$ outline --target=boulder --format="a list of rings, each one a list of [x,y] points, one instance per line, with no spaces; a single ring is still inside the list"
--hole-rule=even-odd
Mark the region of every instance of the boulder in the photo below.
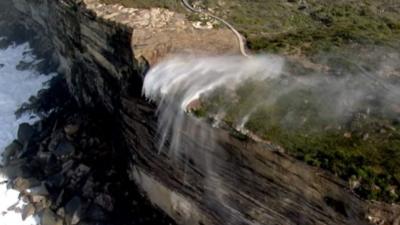
[[[71,142],[67,141],[62,141],[62,142],[58,144],[53,153],[58,159],[65,159],[71,157],[75,151],[75,147],[74,146]]]
[[[1,155],[2,155],[4,164],[8,164],[9,160],[13,158],[16,154],[17,152],[21,151],[23,146],[16,140],[14,140],[11,144],[6,147],[4,151]]]
[[[39,181],[33,178],[26,179],[21,177],[18,177],[12,181],[12,188],[21,192],[26,190],[32,187],[39,185],[40,183]]]
[[[65,219],[67,223],[67,224],[71,224],[73,225],[78,224],[81,219],[82,213],[82,202],[80,198],[76,196],[75,195],[65,206]]]
[[[63,221],[52,211],[48,209],[45,209],[41,217],[41,225],[63,225]]]
[[[30,141],[35,132],[35,130],[33,126],[27,123],[23,123],[19,125],[18,134],[17,133],[18,141],[23,144],[24,144]]]
[[[100,206],[104,209],[110,212],[113,211],[114,208],[113,201],[112,197],[109,195],[104,193],[100,193],[102,194],[97,195],[94,201],[94,202]]]
[[[30,175],[31,171],[30,171],[25,167],[27,163],[27,160],[25,159],[19,159],[11,161],[3,168],[2,167],[2,172],[8,176],[11,179],[18,177],[30,177]]]
[[[35,208],[33,204],[30,203],[28,204],[27,205],[23,207],[22,212],[22,218],[25,222],[26,218],[27,218],[33,215],[34,215],[35,211]]]
[[[76,135],[79,130],[80,126],[77,124],[69,124],[64,127],[64,131],[67,136],[71,137],[75,135]]]

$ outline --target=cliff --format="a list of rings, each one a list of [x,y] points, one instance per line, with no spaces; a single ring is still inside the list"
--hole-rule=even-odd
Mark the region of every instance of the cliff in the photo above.
[[[224,149],[218,152],[210,151],[209,146],[195,146],[191,144],[197,138],[188,131],[181,131],[187,135],[181,148],[187,148],[192,153],[174,161],[167,153],[159,153],[158,145],[156,106],[143,99],[141,92],[143,77],[148,67],[171,54],[194,52],[198,54],[233,54],[239,52],[235,37],[227,29],[215,29],[203,30],[195,29],[189,21],[181,14],[162,9],[129,9],[122,6],[101,4],[96,0],[12,0],[7,7],[11,6],[20,13],[7,19],[33,30],[41,36],[41,43],[49,43],[46,52],[51,51],[54,61],[58,63],[60,73],[64,74],[70,91],[79,104],[84,107],[101,106],[116,119],[115,124],[125,140],[124,146],[131,152],[132,163],[131,172],[132,177],[153,202],[181,224],[358,224],[367,224],[371,222],[378,224],[389,224],[398,222],[398,207],[363,201],[347,190],[347,184],[334,176],[304,164],[278,151],[272,146],[250,141],[240,141],[224,130],[216,130],[217,140]],[[196,163],[208,157],[213,162],[217,186],[208,184],[207,168]],[[211,188],[219,188],[217,193]]]

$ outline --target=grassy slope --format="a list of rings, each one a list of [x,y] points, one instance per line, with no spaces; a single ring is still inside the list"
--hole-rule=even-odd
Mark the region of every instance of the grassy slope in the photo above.
[[[113,4],[118,3],[123,5],[127,7],[136,8],[150,8],[154,7],[165,8],[178,12],[183,12],[185,11],[180,2],[180,0],[102,0],[102,2],[110,4]]]
[[[336,1],[326,0],[306,0],[306,5],[301,4],[296,0],[282,0],[278,1],[258,0],[191,0],[192,4],[198,5],[228,20],[243,34],[247,37],[249,48],[254,51],[269,52],[284,52],[290,54],[312,54],[320,51],[329,50],[346,45],[355,43],[368,44],[391,45],[390,41],[400,39],[400,4],[392,0],[340,0]],[[120,3],[126,6],[140,8],[161,7],[180,12],[188,12],[183,8],[180,0],[101,0],[107,3]]]
[[[277,1],[255,0],[250,1],[238,0],[207,0],[207,5],[234,25],[242,33],[247,37],[249,46],[252,50],[259,51],[296,53],[300,50],[308,55],[320,50],[330,50],[335,47],[355,42],[367,44],[382,44],[400,37],[400,2],[395,5],[395,1],[389,0],[378,1],[372,0],[341,0],[337,1],[323,0],[307,0],[307,7],[299,4],[297,0],[287,1],[288,0]]]
[[[355,187],[355,191],[364,198],[396,202],[400,201],[398,189],[400,185],[400,123],[399,119],[388,118],[378,103],[359,102],[357,109],[346,119],[330,116],[335,109],[335,105],[324,104],[324,88],[305,88],[291,91],[277,98],[273,105],[263,101],[270,95],[269,90],[279,89],[284,86],[267,86],[271,83],[246,83],[237,89],[233,98],[231,93],[223,90],[217,90],[209,96],[204,96],[201,100],[203,107],[194,112],[197,116],[201,117],[217,113],[224,109],[227,115],[223,120],[230,126],[235,127],[237,122],[243,118],[243,109],[248,112],[257,105],[257,108],[250,117],[245,127],[261,138],[280,145],[290,154],[312,165],[326,169],[349,181],[358,181],[360,185]],[[254,101],[259,102],[255,106]]]

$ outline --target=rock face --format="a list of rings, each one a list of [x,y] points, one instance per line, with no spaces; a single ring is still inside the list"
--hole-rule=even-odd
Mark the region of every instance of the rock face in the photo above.
[[[205,146],[197,146],[186,159],[172,160],[168,154],[158,152],[157,143],[157,129],[156,106],[144,100],[141,94],[142,79],[147,68],[169,54],[193,52],[222,53],[234,53],[238,51],[235,37],[226,30],[197,30],[181,15],[162,9],[139,10],[101,4],[96,0],[12,0],[10,4],[0,3],[2,9],[17,10],[20,14],[9,19],[36,30],[52,47],[54,60],[58,62],[60,72],[64,73],[70,91],[80,105],[87,107],[101,107],[115,119],[115,124],[123,136],[124,144],[131,154],[132,160],[131,175],[151,200],[181,224],[202,224],[206,225],[235,224],[367,224],[371,222],[389,224],[397,220],[396,207],[362,201],[346,189],[346,184],[332,175],[319,171],[276,151],[273,147],[249,141],[245,142],[236,139],[224,130],[217,130],[219,143],[226,150],[220,154],[214,154]],[[218,184],[218,192],[222,195],[206,194],[215,192],[206,189],[206,167],[188,163],[194,155],[198,156],[209,155],[212,159],[217,179],[211,181]],[[44,223],[57,223],[49,213]],[[74,150],[64,145],[60,155]],[[97,200],[101,203],[107,202],[108,196],[102,196]],[[188,136],[183,145],[190,143],[195,137]]]

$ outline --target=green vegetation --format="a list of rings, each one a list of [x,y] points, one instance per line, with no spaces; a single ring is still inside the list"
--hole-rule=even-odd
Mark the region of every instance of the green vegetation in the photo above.
[[[334,101],[341,99],[333,97],[331,101],[325,98],[331,96],[334,91],[330,92],[326,86],[294,88],[290,91],[277,94],[277,90],[281,90],[282,84],[274,81],[265,82],[249,82],[244,84],[236,90],[235,97],[223,88],[216,90],[212,94],[202,97],[202,106],[200,116],[211,115],[225,109],[226,115],[223,122],[234,128],[246,115],[250,115],[244,127],[256,135],[281,146],[291,155],[311,165],[323,168],[352,183],[354,191],[364,198],[392,202],[399,202],[400,172],[400,124],[399,117],[389,116],[390,109],[380,106],[382,102],[371,102],[367,99],[360,100],[349,112],[340,110],[340,114],[334,113],[339,104]],[[247,139],[240,136],[242,140]]]
[[[192,0],[191,3],[214,13],[230,22],[247,38],[249,49],[258,52],[276,52],[290,54],[312,55],[322,51],[331,51],[337,48],[359,45],[392,45],[400,39],[400,5],[391,0],[376,1],[372,0],[340,0],[336,1],[326,0],[305,0],[306,4],[300,4],[301,1],[293,0],[276,1],[258,0],[247,1],[243,0]],[[189,12],[183,8],[180,0],[101,0],[107,3],[120,3],[126,6],[140,8],[160,7],[188,14],[189,18],[195,18],[199,16]]]
[[[117,4],[115,3],[121,4],[127,7],[136,8],[152,8],[156,7],[161,8],[165,8],[173,11],[180,12],[185,12],[185,10],[182,6],[180,0],[101,0],[105,3],[110,4]]]
[[[297,89],[281,95],[276,99],[270,98],[275,83],[246,83],[236,91],[236,99],[227,99],[226,89],[219,89],[202,99],[203,107],[197,109],[192,113],[199,117],[207,117],[222,108],[226,109],[225,123],[234,127],[250,108],[254,110],[244,127],[260,137],[278,144],[285,148],[288,153],[312,165],[326,169],[351,182],[355,191],[364,198],[383,200],[389,202],[400,202],[399,192],[400,182],[400,126],[398,120],[390,119],[383,115],[378,103],[370,103],[362,102],[354,112],[346,118],[334,116],[331,112],[335,111],[334,106],[321,108],[325,100],[319,97],[325,89],[317,90]],[[381,46],[398,50],[400,35],[400,4],[390,0],[306,0],[307,4],[303,5],[296,0],[269,1],[265,0],[192,0],[191,3],[202,7],[227,20],[246,37],[250,49],[255,52],[271,52],[310,57],[315,62],[329,65],[332,73],[342,70],[350,72],[359,68],[346,60],[348,53],[356,49],[363,57],[371,46]],[[141,8],[160,7],[187,14],[190,20],[200,20],[200,15],[190,13],[183,8],[180,0],[101,0],[107,3],[120,3],[129,7]],[[309,74],[310,70],[294,64],[289,69],[297,74]],[[329,59],[324,62],[317,56],[325,52],[346,56]],[[374,59],[362,66],[367,69],[380,61]],[[247,137],[233,130],[232,135],[244,141]],[[372,111],[367,113],[364,105],[371,105]],[[254,107],[254,102],[258,103],[258,107]],[[361,49],[367,50],[361,53]]]
[[[249,48],[255,51],[268,52],[284,52],[290,54],[312,54],[321,51],[326,51],[354,43],[363,44],[390,44],[389,41],[399,40],[400,34],[400,6],[389,0],[379,1],[372,0],[354,1],[307,0],[308,5],[301,5],[296,1],[275,1],[255,0],[251,1],[235,0],[226,1],[208,0],[207,5],[229,21],[242,33],[247,37]]]

